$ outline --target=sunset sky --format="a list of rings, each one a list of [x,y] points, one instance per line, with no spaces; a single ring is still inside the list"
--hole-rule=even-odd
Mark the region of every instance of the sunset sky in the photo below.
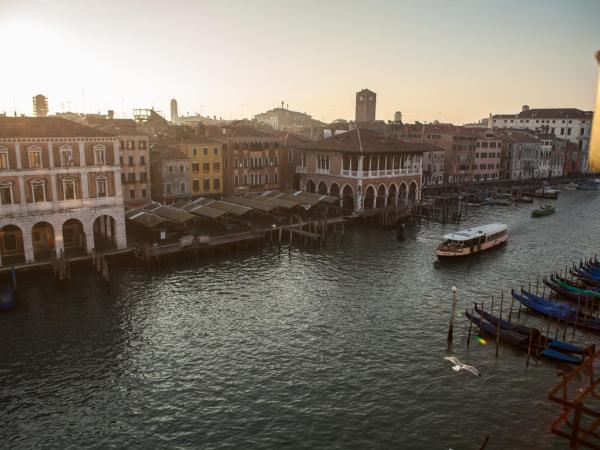
[[[319,120],[354,117],[354,92],[366,87],[378,93],[377,118],[387,120],[399,109],[407,121],[447,121],[458,123],[476,121],[492,113],[518,112],[523,103],[535,107],[573,107],[590,110],[594,107],[598,66],[592,54],[600,47],[600,0],[488,1],[372,1],[366,2],[293,0],[265,1],[119,0],[0,0],[0,38],[2,53],[0,112],[32,114],[31,96],[42,93],[49,98],[50,111],[104,112],[113,108],[118,116],[131,116],[133,108],[155,108],[168,114],[170,98],[178,98],[180,114],[195,112],[227,118],[250,117],[286,101],[291,109],[306,112]]]

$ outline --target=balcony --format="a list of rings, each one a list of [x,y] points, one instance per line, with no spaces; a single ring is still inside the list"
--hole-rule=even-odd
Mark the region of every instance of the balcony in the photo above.
[[[304,166],[296,166],[296,173],[307,173],[307,168]]]
[[[363,171],[358,171],[342,170],[342,176],[352,178],[383,178],[387,177],[408,176],[413,176],[422,174],[418,166],[412,168],[394,169],[385,170]]]
[[[330,169],[328,168],[317,168],[316,171],[317,174],[322,174],[329,175],[330,173]]]

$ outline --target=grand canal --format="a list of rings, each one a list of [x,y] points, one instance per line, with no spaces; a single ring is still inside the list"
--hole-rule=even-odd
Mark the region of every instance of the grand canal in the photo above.
[[[560,366],[536,359],[526,368],[524,354],[502,345],[498,361],[492,344],[465,346],[467,322],[458,314],[453,349],[447,353],[446,336],[452,285],[458,288],[458,312],[475,301],[497,296],[600,249],[600,196],[597,192],[562,192],[555,215],[540,219],[530,218],[531,205],[471,209],[463,226],[502,220],[511,227],[507,246],[463,261],[437,261],[434,252],[440,235],[457,227],[424,223],[400,243],[391,231],[365,227],[349,228],[343,243],[330,240],[325,248],[278,252],[272,249],[197,264],[183,263],[149,272],[137,267],[113,267],[110,294],[87,267],[76,270],[68,290],[57,291],[49,275],[35,274],[20,277],[20,299],[17,311],[0,316],[0,441],[5,448],[53,447],[208,448],[367,448],[476,449],[489,433],[489,449],[558,449],[566,446],[547,430],[560,410],[546,399]],[[451,353],[480,369],[482,378],[452,371],[444,357]],[[597,342],[593,335],[576,333],[576,341]]]

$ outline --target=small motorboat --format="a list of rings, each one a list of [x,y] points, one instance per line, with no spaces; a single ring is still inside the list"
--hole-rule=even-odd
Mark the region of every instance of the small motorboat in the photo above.
[[[8,311],[13,309],[16,305],[16,296],[14,291],[11,285],[7,284],[0,284],[0,311]]]
[[[599,185],[595,183],[591,183],[583,182],[585,183],[580,183],[576,185],[576,189],[579,190],[594,190],[594,191],[598,190]]]
[[[555,211],[554,205],[548,204],[547,205],[543,205],[539,208],[538,209],[534,209],[531,214],[532,217],[541,217],[553,214]]]

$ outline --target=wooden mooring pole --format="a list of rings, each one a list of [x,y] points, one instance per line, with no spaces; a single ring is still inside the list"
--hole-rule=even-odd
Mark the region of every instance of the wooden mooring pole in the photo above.
[[[449,348],[450,347],[452,343],[453,339],[453,332],[454,322],[456,303],[456,287],[452,287],[452,295],[451,312],[449,324],[448,335],[447,340]]]

